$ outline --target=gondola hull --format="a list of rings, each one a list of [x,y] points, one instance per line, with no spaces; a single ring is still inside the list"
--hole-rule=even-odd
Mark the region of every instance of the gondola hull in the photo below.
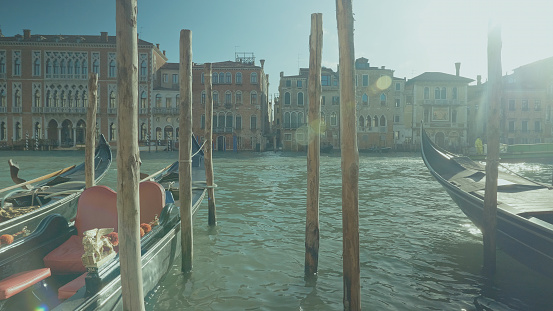
[[[553,278],[553,203],[553,192],[550,187],[516,176],[500,172],[498,191],[498,203],[496,221],[497,235],[497,246],[507,254],[541,274]],[[422,157],[430,172],[464,213],[478,228],[482,229],[484,198],[485,168],[478,164],[440,149],[434,145],[423,130],[421,146]]]

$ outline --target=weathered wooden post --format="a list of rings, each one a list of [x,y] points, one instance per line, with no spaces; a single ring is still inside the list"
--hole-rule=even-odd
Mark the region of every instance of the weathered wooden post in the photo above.
[[[484,252],[483,264],[484,272],[491,275],[495,274],[496,266],[496,225],[497,203],[497,187],[499,156],[499,115],[501,95],[501,81],[502,77],[501,54],[501,27],[497,24],[489,27],[488,36],[488,77],[489,81],[488,92],[488,101],[489,107],[488,111],[487,144],[486,169],[485,192],[483,212],[483,244]]]
[[[94,72],[89,73],[88,88],[89,97],[87,115],[86,139],[85,152],[85,178],[86,188],[94,186],[95,182],[94,164],[95,151],[96,129],[97,100],[97,85],[98,75]]]
[[[344,310],[361,310],[359,251],[359,227],[358,194],[359,159],[357,146],[355,86],[354,81],[354,46],[352,0],[336,0],[336,10],[339,44],[339,61],[340,95],[341,99],[340,110],[342,187],[342,214],[343,236],[343,258]]]
[[[117,197],[118,223],[120,244],[119,249],[121,272],[123,310],[144,310],[144,302],[141,261],[139,203],[139,174],[138,123],[138,63],[137,40],[137,0],[116,0],[116,47],[118,105],[117,168]]]
[[[206,97],[205,102],[206,107],[205,114],[205,139],[206,137],[205,148],[204,161],[206,173],[206,181],[208,197],[208,224],[212,226],[216,225],[216,210],[213,183],[212,147],[213,149],[212,138],[212,133],[213,131],[212,126],[213,110],[212,87],[212,64],[207,62],[204,66],[204,80]]]
[[[310,53],[308,91],[309,97],[308,120],[310,120],[308,130],[309,143],[307,157],[307,198],[306,221],[305,254],[305,276],[309,277],[317,274],[318,268],[319,242],[319,183],[320,145],[320,128],[321,82],[322,40],[323,39],[322,20],[322,13],[313,13],[311,16],[311,32],[309,40]]]
[[[181,237],[182,259],[181,272],[187,272],[191,271],[193,263],[193,252],[192,193],[192,177],[191,179],[192,165],[191,154],[192,148],[192,48],[192,34],[191,30],[181,30],[180,35],[180,62],[179,69],[180,97],[181,101],[180,106],[179,135],[181,140],[179,146],[179,194],[181,225]]]

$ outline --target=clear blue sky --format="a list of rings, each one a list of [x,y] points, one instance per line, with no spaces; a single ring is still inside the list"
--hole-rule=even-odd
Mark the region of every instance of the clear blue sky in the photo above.
[[[487,42],[487,26],[490,18],[502,24],[503,42],[503,72],[509,72],[522,65],[553,56],[553,0],[505,0],[501,1],[481,0],[353,0],[355,24],[355,57],[367,57],[372,66],[384,66],[395,70],[395,76],[411,78],[427,71],[436,71],[455,74],[454,62],[461,62],[461,75],[474,79],[479,73],[485,81],[487,74],[486,48]],[[154,43],[160,43],[160,48],[166,51],[170,62],[178,62],[179,30],[191,29],[193,33],[193,61],[198,63],[234,60],[234,52],[254,52],[257,60],[266,59],[265,72],[270,75],[270,94],[276,94],[280,70],[287,75],[298,74],[298,67],[307,67],[309,56],[308,43],[311,13],[323,13],[323,65],[335,69],[338,62],[338,43],[334,0],[161,0],[138,0],[138,30],[141,39]],[[0,0],[0,26],[4,35],[22,34],[22,29],[31,29],[33,34],[79,34],[94,35],[106,30],[111,35],[115,35],[115,0]]]

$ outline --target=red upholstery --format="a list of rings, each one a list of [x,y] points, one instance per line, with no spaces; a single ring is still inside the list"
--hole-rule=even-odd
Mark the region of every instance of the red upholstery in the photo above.
[[[87,275],[87,273],[85,273],[68,283],[58,289],[58,299],[62,300],[67,299],[74,295],[78,290],[84,286],[85,286],[85,279]]]
[[[140,183],[139,187],[140,201],[140,223],[149,223],[153,221],[156,214],[159,217],[163,208],[165,204],[165,189],[158,183],[150,181],[147,181]]]
[[[0,282],[0,300],[6,299],[43,280],[51,275],[51,272],[49,268],[42,268],[39,269],[21,272],[8,277],[1,281]]]
[[[89,188],[84,191],[79,199],[76,219],[75,224],[78,234],[77,236],[73,236],[68,240],[48,254],[43,258],[45,266],[51,268],[53,273],[62,274],[80,273],[87,271],[81,262],[81,257],[84,253],[84,249],[82,243],[83,232],[96,228],[113,228],[117,232],[117,207],[116,192],[105,186],[95,186]]]

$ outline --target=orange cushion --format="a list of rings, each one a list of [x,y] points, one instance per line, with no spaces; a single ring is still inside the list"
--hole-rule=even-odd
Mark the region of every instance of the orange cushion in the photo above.
[[[54,274],[64,274],[81,273],[86,271],[86,269],[82,263],[81,258],[84,253],[84,248],[82,244],[82,237],[78,236],[71,236],[68,240],[45,256],[43,260],[46,267],[50,268]]]
[[[139,184],[140,208],[140,223],[149,223],[153,221],[156,214],[159,217],[163,208],[165,204],[165,189],[158,183],[150,181],[146,181]]]
[[[117,210],[117,201],[116,192],[105,186],[96,186],[86,189],[79,198],[75,226],[77,229],[78,235],[82,237],[85,231],[97,228],[114,228],[115,233],[118,231]]]
[[[51,272],[49,268],[43,268],[39,269],[21,272],[8,277],[0,282],[0,300],[6,299],[43,280],[51,275]]]
[[[67,299],[74,295],[78,290],[84,286],[85,286],[85,279],[87,275],[87,273],[85,273],[68,283],[58,289],[58,299],[63,300],[63,299]]]

